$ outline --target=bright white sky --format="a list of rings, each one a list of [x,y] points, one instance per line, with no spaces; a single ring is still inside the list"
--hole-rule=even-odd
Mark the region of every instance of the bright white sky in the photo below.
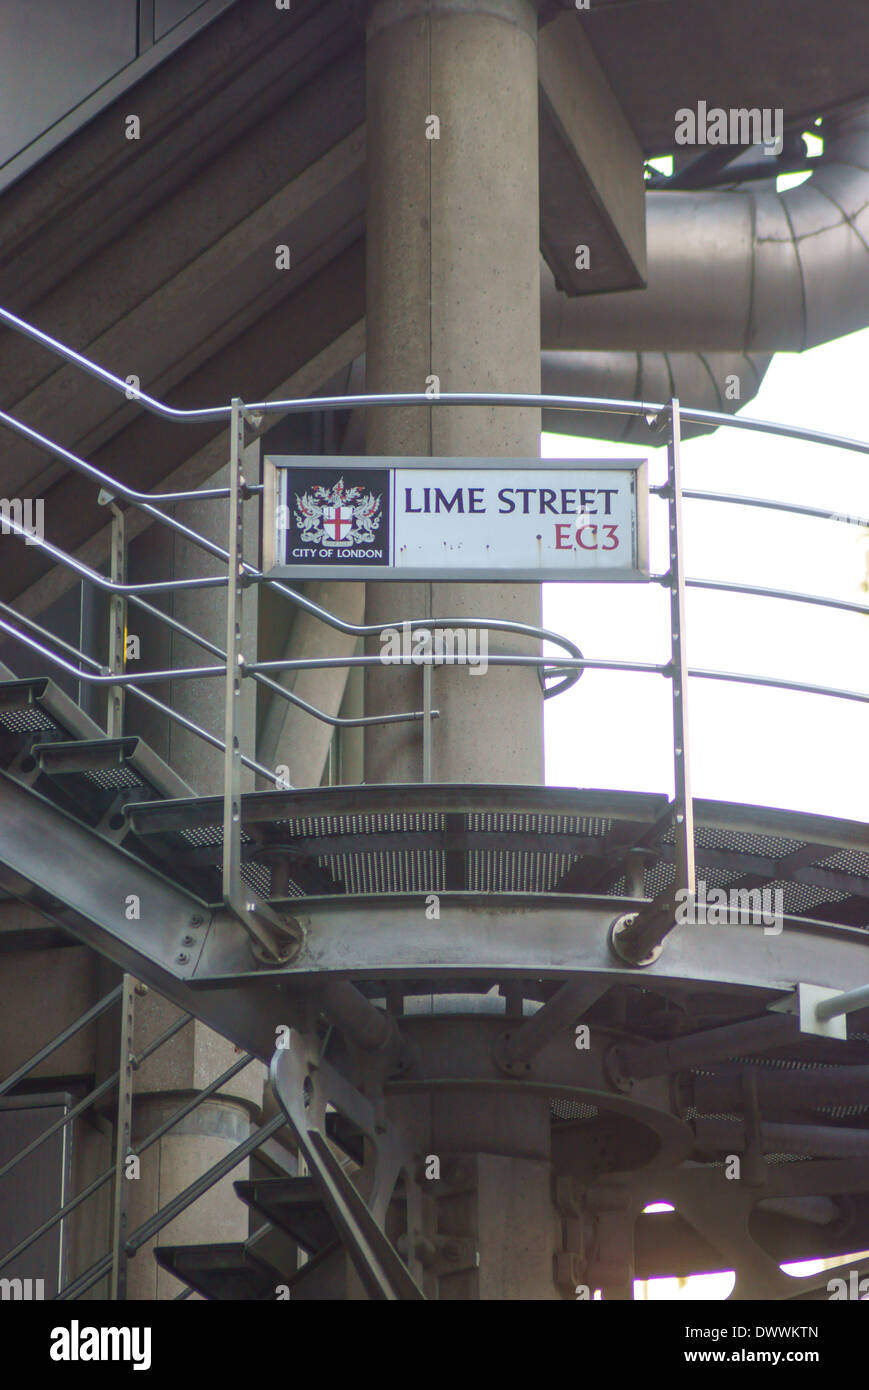
[[[695,679],[689,687],[693,795],[812,812],[869,822],[869,704]],[[778,600],[688,590],[688,659],[695,666],[782,677],[869,693],[869,617]],[[869,605],[869,534],[861,528],[755,509],[688,500],[685,505],[687,575],[814,593]],[[546,778],[548,785],[672,792],[670,686],[662,677],[587,671],[573,690],[546,703]],[[789,500],[846,515],[869,516],[869,456],[727,429],[682,445],[683,487]],[[776,355],[757,397],[743,408],[746,415],[869,440],[862,369],[869,358],[869,329],[800,355]],[[587,656],[660,662],[669,659],[668,594],[658,585],[563,585],[544,587],[544,624],[572,638]],[[652,484],[666,478],[666,452],[543,434],[543,457],[649,457]],[[635,1297],[650,1299],[727,1298],[735,1276],[724,1274],[635,1284]],[[651,499],[652,572],[666,569],[666,504]],[[809,1275],[821,1265],[787,1266],[789,1273]]]
[[[869,821],[869,704],[696,679],[689,684],[693,795]],[[688,659],[693,666],[783,677],[869,693],[869,617],[772,599],[688,590]],[[685,504],[686,574],[807,592],[868,604],[869,534],[856,527],[742,507],[689,500]],[[672,792],[670,685],[663,677],[586,671],[574,689],[546,703],[546,780],[548,785]],[[869,456],[729,429],[683,444],[683,486],[792,501],[864,518],[869,512]],[[744,407],[743,414],[867,440],[865,365],[869,359],[869,329],[802,354],[777,354],[757,397]],[[660,585],[564,585],[544,587],[544,624],[574,639],[586,656],[661,662],[669,659],[668,594]],[[652,484],[666,478],[666,452],[544,433],[543,457],[649,457]],[[651,499],[652,571],[666,569],[666,503]]]

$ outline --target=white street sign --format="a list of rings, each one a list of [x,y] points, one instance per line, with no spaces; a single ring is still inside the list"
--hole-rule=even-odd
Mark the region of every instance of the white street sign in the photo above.
[[[311,578],[560,581],[641,581],[648,578],[647,479],[646,460],[445,459],[266,456],[263,519],[263,569],[272,576],[299,580]]]

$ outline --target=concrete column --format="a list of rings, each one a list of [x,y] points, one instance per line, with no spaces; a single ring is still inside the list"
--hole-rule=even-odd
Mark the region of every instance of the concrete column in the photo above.
[[[368,25],[367,389],[372,392],[439,390],[540,391],[537,15],[529,0],[487,0],[468,5],[451,0],[376,0]],[[450,1207],[451,1230],[476,1237],[481,1267],[441,1281],[440,1296],[468,1299],[553,1299],[552,1261],[557,1230],[550,1196],[549,1111],[546,1098],[455,1093],[404,1098],[403,1115],[431,1153],[474,1155],[474,1190]],[[534,669],[491,668],[481,677],[464,668],[435,668],[432,694],[442,716],[434,727],[434,780],[542,783],[542,696]],[[535,410],[419,407],[368,413],[367,453],[381,455],[538,457],[540,422]],[[539,585],[369,584],[366,621],[386,627],[404,618],[486,616],[540,624]],[[417,724],[368,731],[364,774],[369,782],[421,781],[421,730]],[[366,675],[366,712],[421,707],[421,669],[377,666]],[[489,651],[534,652],[531,642],[492,634]]]
[[[441,390],[539,391],[539,279],[537,15],[529,0],[486,0],[478,6],[461,6],[452,0],[377,0],[368,27],[367,390],[422,391],[437,376]],[[467,668],[435,668],[434,700],[441,712],[434,735],[434,780],[543,782],[541,695],[534,670],[491,668],[486,676],[472,675]],[[368,454],[529,457],[539,455],[539,411],[416,407],[368,412]],[[385,625],[414,616],[495,616],[539,624],[539,585],[368,585],[366,621]],[[366,741],[366,781],[420,781],[422,759],[420,726],[410,724],[369,731]],[[367,677],[366,705],[369,710],[421,708],[421,670],[414,667],[377,667]],[[491,651],[534,651],[530,642],[493,635]]]
[[[258,738],[259,760],[272,768],[282,764],[289,767],[289,780],[294,787],[312,787],[320,784],[334,732],[332,727],[275,694],[271,694]],[[349,656],[354,654],[358,638],[327,625],[300,608],[291,620],[289,631],[278,653],[283,659],[294,659]],[[316,707],[333,716],[338,714],[344,698],[350,668],[335,667],[288,672],[281,678],[285,687]],[[308,584],[306,592],[312,601],[356,625],[362,622],[364,613],[364,585],[341,581]],[[279,611],[285,625],[290,606],[283,601]]]
[[[199,794],[217,794],[222,791],[223,753],[132,695],[127,698],[127,729],[140,735]],[[155,524],[132,544],[129,565],[131,582],[140,582],[225,575],[227,564],[163,525]],[[129,664],[129,671],[219,665],[217,657],[131,605],[128,612],[128,632],[141,638],[141,659]],[[226,643],[226,589],[222,587],[180,590],[166,595],[149,596],[149,601],[223,650]],[[222,739],[224,727],[224,683],[221,676],[199,680],[171,682],[171,689],[151,686],[147,689],[182,715]],[[174,509],[175,518],[226,549],[228,542],[227,504],[224,498],[180,503]],[[256,690],[251,681],[243,688],[243,750],[250,755],[254,753]],[[244,640],[247,653],[255,653],[257,628],[257,588],[247,588],[244,603]],[[245,503],[245,555],[252,562],[257,557],[258,509],[256,502]],[[258,443],[245,450],[245,467],[248,477],[256,475]],[[207,479],[206,487],[227,486],[228,466]],[[253,774],[245,772],[245,789],[253,789]]]

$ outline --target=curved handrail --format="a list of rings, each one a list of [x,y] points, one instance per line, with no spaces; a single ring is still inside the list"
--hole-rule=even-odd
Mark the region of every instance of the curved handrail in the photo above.
[[[411,631],[479,628],[516,634],[561,647],[569,656],[488,655],[490,665],[535,666],[546,699],[572,686],[586,668],[671,675],[670,665],[586,659],[572,641],[547,629],[502,619],[429,617],[388,624],[354,624],[245,562],[246,577],[266,585],[315,618],[350,636],[380,636],[386,626],[407,626]],[[387,393],[265,401],[243,406],[246,417],[257,428],[265,415],[385,407],[459,405],[537,407],[641,416],[667,423],[668,404],[592,397],[488,392]],[[4,411],[0,411],[0,422],[100,485],[102,502],[119,497],[221,561],[229,561],[229,551],[168,514],[155,504],[229,496],[229,488],[208,488],[162,493],[140,493]],[[144,691],[141,685],[165,680],[196,679],[225,674],[225,665],[123,675],[107,671],[89,657],[26,618],[23,623],[96,671],[83,671],[1,618],[0,628],[87,684],[125,686],[217,747],[224,747],[221,741]],[[233,405],[188,409],[171,407],[1,306],[0,320],[151,412],[173,421],[193,423],[231,418]],[[142,594],[227,585],[226,575],[133,585],[114,582],[8,518],[6,524],[86,580],[111,593],[121,595],[226,663],[226,652],[169,615],[147,603]],[[351,656],[249,663],[247,673],[279,695],[332,726],[352,727],[435,717],[438,711],[413,711],[348,719],[326,714],[270,678],[268,672],[384,664],[381,656]],[[869,454],[869,443],[801,427],[679,406],[679,417],[693,423],[753,431]],[[803,603],[869,615],[867,605],[815,595],[701,578],[688,578],[688,586]],[[869,702],[869,694],[740,673],[689,668],[689,674],[698,678],[738,682]],[[869,521],[796,504],[730,494],[685,490],[684,498],[759,507],[863,526]],[[414,664],[457,664],[462,658],[438,656],[416,658]],[[274,781],[274,774],[245,757],[246,764]],[[650,492],[666,497],[667,487],[655,487]],[[650,576],[652,582],[668,583],[668,576]],[[562,677],[555,685],[545,685],[550,677]]]

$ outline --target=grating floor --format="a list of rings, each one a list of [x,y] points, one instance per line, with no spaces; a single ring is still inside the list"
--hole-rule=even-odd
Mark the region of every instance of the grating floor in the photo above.
[[[673,834],[664,797],[581,790],[440,785],[395,787],[380,786],[250,794],[243,802],[243,850],[248,880],[267,896],[296,898],[327,893],[359,896],[458,891],[487,894],[638,894],[650,899],[674,880]],[[707,889],[767,890],[786,914],[869,929],[869,826],[725,803],[699,802],[695,805],[697,874]],[[209,899],[216,896],[222,843],[222,803],[217,797],[129,807],[129,844]]]

